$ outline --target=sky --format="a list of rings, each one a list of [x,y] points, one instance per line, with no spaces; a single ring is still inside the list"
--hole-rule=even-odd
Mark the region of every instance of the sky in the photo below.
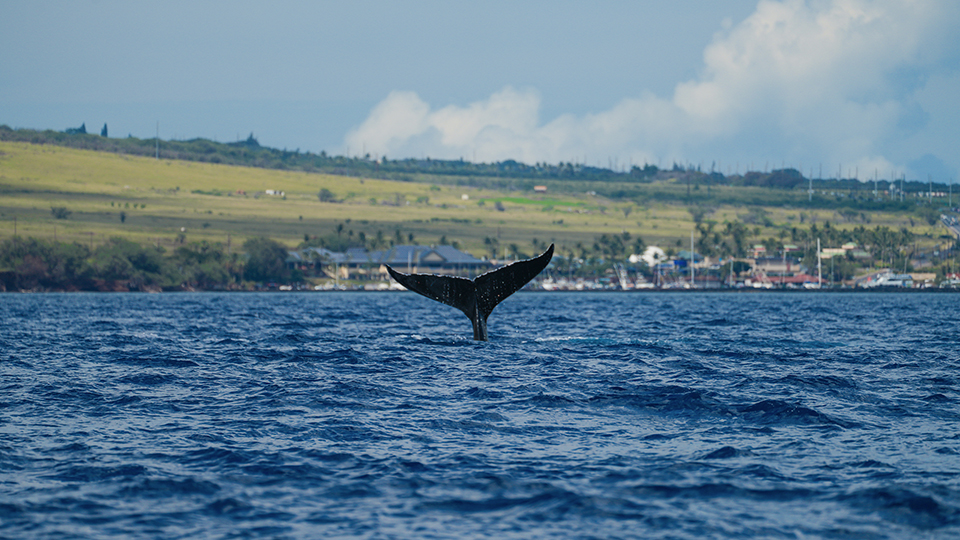
[[[960,19],[960,3],[953,0],[671,0],[576,2],[562,0],[492,1],[214,1],[0,0],[0,124],[21,128],[62,130],[82,124],[97,134],[105,123],[111,137],[207,138],[227,143],[253,134],[264,146],[396,159],[430,157],[485,162],[513,159],[531,164],[569,162],[622,169],[635,165],[692,166],[729,173],[792,167],[815,177],[906,178],[954,183],[960,170]]]

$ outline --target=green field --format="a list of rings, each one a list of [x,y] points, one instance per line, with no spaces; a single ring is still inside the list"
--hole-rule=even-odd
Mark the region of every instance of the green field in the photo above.
[[[412,233],[415,243],[457,242],[464,249],[478,255],[486,253],[485,238],[496,238],[500,246],[514,244],[531,253],[533,240],[556,243],[562,249],[593,242],[599,235],[626,231],[641,237],[648,245],[687,246],[694,226],[693,213],[685,205],[660,203],[649,197],[615,200],[588,191],[542,194],[461,186],[437,177],[436,181],[405,182],[147,158],[26,143],[0,142],[0,239],[17,235],[98,244],[115,235],[141,242],[172,246],[178,239],[229,242],[237,247],[249,237],[268,236],[293,247],[306,237],[334,235],[341,224],[343,237],[364,233],[369,239],[379,232],[391,239],[399,232],[405,243]],[[845,228],[864,224],[858,221],[847,222],[834,210],[770,207],[753,207],[764,219],[750,226],[757,240],[775,235],[786,226],[807,227],[814,221]],[[906,227],[935,244],[938,233],[935,227],[902,213],[872,212],[867,226]],[[706,207],[703,219],[721,223],[749,218],[750,210],[727,203]],[[685,189],[676,183],[662,182],[642,186],[650,192]],[[322,188],[331,191],[336,202],[321,202],[317,196]],[[51,207],[66,208],[70,215],[65,219],[55,219]],[[714,187],[729,200],[734,189],[758,190],[754,188]],[[285,193],[281,196],[266,194],[267,189]]]

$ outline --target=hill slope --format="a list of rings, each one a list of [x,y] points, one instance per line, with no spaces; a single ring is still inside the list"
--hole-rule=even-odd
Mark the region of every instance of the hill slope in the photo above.
[[[754,205],[749,208],[721,201],[763,200],[765,188],[724,186],[684,186],[667,180],[631,187],[642,195],[615,199],[600,196],[584,182],[580,191],[534,193],[531,189],[495,190],[443,176],[417,175],[421,181],[400,181],[152,158],[19,142],[0,142],[0,237],[10,237],[16,228],[19,235],[100,243],[113,236],[163,245],[199,240],[239,243],[247,238],[266,235],[292,246],[312,237],[332,237],[344,241],[377,237],[424,243],[453,243],[480,256],[507,250],[530,254],[538,250],[532,243],[556,242],[561,253],[575,250],[577,245],[592,246],[598,237],[626,232],[650,244],[679,249],[688,247],[695,220],[719,224],[739,221],[748,225],[751,243],[783,235],[783,231],[829,221],[841,229],[865,225],[909,228],[935,245],[934,227],[904,212],[850,212],[846,210]],[[657,193],[691,190],[693,206],[676,203],[676,197],[657,197]],[[599,187],[614,183],[592,182]]]
[[[142,242],[172,243],[184,229],[188,238],[224,241],[229,234],[234,242],[263,234],[293,245],[310,236],[334,235],[342,224],[340,235],[395,236],[398,230],[406,241],[411,233],[419,242],[458,241],[464,248],[483,254],[487,237],[498,238],[500,244],[521,243],[528,247],[531,238],[572,244],[589,241],[597,234],[639,229],[635,212],[628,217],[608,200],[593,196],[552,196],[488,190],[435,183],[394,181],[149,158],[43,145],[0,142],[0,219],[5,223],[3,235],[13,235],[14,218],[19,235],[99,242],[110,236],[121,236]],[[659,213],[666,235],[683,233],[685,211],[681,208],[665,208]],[[69,215],[64,219],[55,218],[50,208],[65,208]]]

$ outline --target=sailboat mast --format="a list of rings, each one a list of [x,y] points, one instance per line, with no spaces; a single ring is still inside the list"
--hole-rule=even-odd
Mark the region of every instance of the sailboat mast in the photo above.
[[[694,235],[695,233],[692,229],[691,234],[691,257],[690,266],[691,284],[691,288],[695,288],[695,272],[694,268],[695,258],[695,254]]]
[[[821,249],[820,240],[818,237],[817,242],[817,254],[818,262],[817,260],[818,280],[818,289],[822,288],[822,278]]]

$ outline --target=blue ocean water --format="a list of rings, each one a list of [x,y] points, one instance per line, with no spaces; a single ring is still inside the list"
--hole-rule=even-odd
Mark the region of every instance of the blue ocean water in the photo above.
[[[469,320],[453,309],[410,293],[199,294],[61,294],[0,295],[0,537],[8,538],[958,538],[960,531],[960,297],[946,294],[710,294],[518,293],[499,306],[490,318],[491,342],[473,342]]]

